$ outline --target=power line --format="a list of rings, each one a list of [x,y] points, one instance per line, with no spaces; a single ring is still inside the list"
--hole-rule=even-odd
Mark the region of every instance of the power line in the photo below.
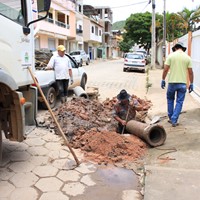
[[[141,12],[143,12],[150,3],[151,5],[151,0],[148,1],[148,2],[142,10]]]
[[[118,6],[114,7],[109,7],[112,9],[120,8],[125,7],[133,6],[134,5],[143,4],[148,2],[149,4],[149,1],[141,1],[143,2],[139,2],[131,4]]]

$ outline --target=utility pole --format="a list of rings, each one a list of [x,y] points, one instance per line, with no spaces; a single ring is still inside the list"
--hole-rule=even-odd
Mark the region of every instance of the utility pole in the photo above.
[[[155,69],[155,47],[156,49],[155,40],[155,0],[152,0],[152,34],[151,49],[151,69]]]
[[[166,57],[166,0],[164,0],[164,4],[163,19],[163,66],[164,68],[164,64]]]

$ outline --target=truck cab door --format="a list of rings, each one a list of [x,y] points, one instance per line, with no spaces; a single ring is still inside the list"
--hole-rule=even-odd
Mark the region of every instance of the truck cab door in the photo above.
[[[25,26],[28,20],[31,20],[32,11],[31,6],[31,1],[14,0],[16,1],[6,1],[0,2],[0,25],[1,29],[0,40],[0,53],[1,51],[0,67],[4,69],[15,81],[18,86],[27,85],[33,82],[33,81],[27,69],[27,66],[33,66],[33,54],[34,50],[33,41],[34,43],[32,30],[30,35],[25,35],[23,32],[23,26]]]

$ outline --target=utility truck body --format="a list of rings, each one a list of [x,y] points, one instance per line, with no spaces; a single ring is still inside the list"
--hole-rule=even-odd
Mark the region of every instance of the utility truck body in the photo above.
[[[28,67],[35,71],[34,58],[34,42],[33,27],[32,23],[43,19],[47,16],[50,5],[50,0],[38,0],[37,5],[37,12],[43,11],[47,13],[44,18],[33,21],[33,15],[32,0],[16,0],[10,1],[4,0],[0,0],[0,25],[1,29],[0,38],[0,159],[1,161],[2,147],[2,135],[4,134],[7,139],[20,142],[24,140],[25,136],[25,125],[34,125],[37,112],[37,88],[32,86],[33,82],[32,78],[29,72]]]

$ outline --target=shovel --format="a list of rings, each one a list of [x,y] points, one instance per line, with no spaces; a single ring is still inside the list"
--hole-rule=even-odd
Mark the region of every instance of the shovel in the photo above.
[[[76,162],[76,165],[75,164],[75,163],[70,162],[68,165],[68,167],[66,163],[66,165],[69,169],[74,169],[75,167],[76,166],[78,167],[80,164],[80,163],[77,157],[69,143],[63,131],[54,114],[48,102],[45,97],[43,92],[39,84],[34,76],[34,75],[30,67],[28,67],[28,71],[29,71],[31,76],[39,91],[44,100],[47,107],[57,127],[63,138],[66,145],[69,149],[73,156]]]
[[[150,123],[150,125],[157,123],[160,121],[160,116],[154,116]]]
[[[149,124],[144,130],[148,129],[151,125],[158,123],[161,119],[163,117],[159,116],[154,116],[150,123]],[[165,117],[165,116],[164,115],[164,117]]]
[[[125,122],[126,121],[127,122],[130,109],[130,107],[129,105],[128,110],[126,116]],[[126,125],[124,125],[121,133],[123,136],[125,129]]]
[[[150,125],[160,122],[161,120],[167,117],[168,116],[154,116],[150,123]]]

